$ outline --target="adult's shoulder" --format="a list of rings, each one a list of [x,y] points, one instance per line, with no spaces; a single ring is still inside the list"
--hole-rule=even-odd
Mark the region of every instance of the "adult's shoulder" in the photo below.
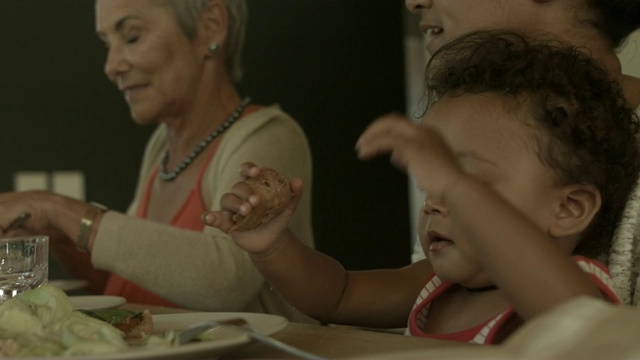
[[[305,132],[296,120],[290,115],[284,111],[277,105],[264,106],[243,117],[240,121],[237,121],[229,130],[228,129],[220,148],[235,148],[243,145],[247,142],[251,142],[254,145],[259,145],[266,141],[272,146],[276,144],[281,139],[292,145],[308,147],[308,141]]]
[[[312,162],[311,150],[306,136],[303,130],[297,122],[277,105],[263,107],[246,115],[232,125],[224,135],[216,153],[208,167],[204,176],[202,193],[204,199],[214,199],[207,206],[218,203],[220,194],[231,188],[234,183],[241,179],[238,170],[243,162],[252,162],[262,166],[273,168],[288,176],[298,176],[303,178],[309,190],[311,186]],[[210,188],[212,184],[216,185],[214,190]]]
[[[299,125],[295,119],[281,108],[278,104],[273,104],[275,105],[262,106],[244,117],[228,130],[229,137],[236,136],[243,133],[249,133],[260,129],[266,126],[287,127],[293,127],[299,129],[301,129]]]

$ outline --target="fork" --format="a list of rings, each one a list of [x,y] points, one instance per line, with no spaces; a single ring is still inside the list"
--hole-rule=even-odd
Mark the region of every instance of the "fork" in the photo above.
[[[309,360],[330,360],[328,359],[299,349],[268,336],[262,334],[250,326],[245,319],[238,318],[225,320],[215,321],[214,320],[201,322],[191,325],[181,332],[178,338],[178,344],[183,345],[193,340],[206,331],[216,328],[224,327],[239,330],[244,332],[254,339],[264,344],[302,359]]]

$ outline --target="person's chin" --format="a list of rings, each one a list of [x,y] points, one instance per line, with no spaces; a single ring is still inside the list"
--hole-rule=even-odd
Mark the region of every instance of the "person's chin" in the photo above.
[[[443,34],[439,35],[432,36],[427,40],[426,45],[426,49],[429,54],[431,56],[439,49],[448,41]]]
[[[429,255],[429,260],[435,273],[444,281],[454,281],[462,276],[466,267],[463,259],[457,252],[455,246],[451,245],[437,251],[432,251]]]
[[[464,275],[459,267],[455,265],[450,263],[445,266],[433,266],[434,272],[438,277],[441,281],[448,282],[459,283],[460,279],[464,278]]]
[[[156,117],[151,115],[149,111],[146,111],[142,109],[134,107],[135,106],[130,106],[130,114],[135,123],[140,125],[144,125],[151,124],[156,122],[155,119]]]
[[[435,259],[431,263],[434,272],[443,282],[452,282],[458,284],[465,283],[470,279],[474,279],[483,278],[485,272],[480,266],[470,259],[458,256],[452,256],[447,258],[443,257]]]

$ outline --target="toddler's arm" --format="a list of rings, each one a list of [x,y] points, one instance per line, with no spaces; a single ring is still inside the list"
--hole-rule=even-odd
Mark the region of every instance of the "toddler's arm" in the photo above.
[[[300,310],[321,321],[367,326],[396,327],[404,326],[417,295],[431,270],[426,262],[417,263],[403,269],[348,272],[334,259],[302,244],[287,227],[302,192],[301,180],[293,178],[290,183],[293,197],[283,212],[267,222],[253,229],[244,231],[231,231],[231,235],[236,244],[248,252],[256,266],[274,288],[282,294],[287,301]],[[227,232],[234,226],[233,214],[249,215],[261,200],[246,182],[240,182],[233,187],[231,192],[224,195],[221,200],[221,211],[204,213],[202,219],[205,224]],[[246,179],[258,176],[260,168],[248,162],[242,169],[242,174]]]

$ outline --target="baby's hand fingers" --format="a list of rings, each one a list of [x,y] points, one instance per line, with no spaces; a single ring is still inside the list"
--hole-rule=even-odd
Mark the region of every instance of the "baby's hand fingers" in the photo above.
[[[242,196],[238,196],[235,192],[233,193],[227,193],[223,195],[220,200],[220,204],[222,211],[228,211],[228,212],[240,214],[244,216],[248,215],[253,209],[253,208],[258,202],[258,195],[251,195],[246,197]],[[251,203],[248,198],[252,199]]]
[[[411,138],[404,133],[401,129],[386,128],[382,129],[381,128],[364,134],[358,143],[357,150],[358,157],[362,160],[368,160],[377,156],[389,153],[400,153],[404,151],[406,147],[410,146],[411,142]]]
[[[381,154],[390,152],[399,146],[403,146],[415,135],[416,126],[408,121],[397,116],[388,116],[376,121],[369,126],[363,133],[358,140],[356,147],[359,158],[364,159],[369,159]]]
[[[259,203],[260,199],[257,193],[256,195],[254,188],[250,184],[245,181],[242,181],[235,184],[231,189],[230,193],[236,196],[242,200],[249,203],[253,206],[255,206]]]
[[[246,162],[241,165],[240,172],[241,176],[246,180],[247,179],[256,177],[260,172],[260,167],[255,164],[251,162]]]
[[[217,228],[227,234],[229,230],[234,223],[233,218],[233,213],[226,211],[207,211],[201,214],[201,220],[205,225]]]

